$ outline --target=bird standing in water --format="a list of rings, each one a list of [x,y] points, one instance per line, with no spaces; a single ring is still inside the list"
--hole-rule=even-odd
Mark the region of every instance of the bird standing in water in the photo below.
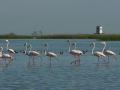
[[[76,49],[76,43],[73,43],[74,49],[71,50],[71,43],[72,42],[68,41],[69,45],[69,50],[68,50],[70,54],[74,56],[76,59],[76,60],[71,62],[71,64],[74,63],[74,64],[78,64],[79,66],[80,62],[80,56],[83,55],[83,52],[79,50]]]
[[[50,68],[52,64],[51,59],[57,57],[57,54],[53,52],[49,51],[48,50],[48,44],[47,43],[45,44],[44,45],[46,49],[45,50],[45,54],[48,58],[49,56],[50,64]]]

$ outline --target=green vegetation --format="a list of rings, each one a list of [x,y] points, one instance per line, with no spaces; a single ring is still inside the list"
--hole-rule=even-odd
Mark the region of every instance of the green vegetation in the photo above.
[[[37,36],[33,35],[18,35],[12,34],[8,34],[6,35],[0,35],[0,39],[35,39],[33,38],[40,39],[95,39],[108,41],[109,39],[109,41],[112,40],[119,41],[120,39],[120,35],[118,34],[104,34],[100,35],[94,34],[79,34],[69,35],[71,34],[67,35],[69,34],[64,35],[66,34],[62,35],[42,35],[38,36],[37,34]]]
[[[34,37],[27,35],[0,35],[0,39],[32,39]]]
[[[48,35],[40,37],[38,38],[49,39],[96,39],[100,40],[111,41],[109,40],[114,41],[112,40],[116,41],[119,41],[120,39],[120,35],[114,35],[104,34],[100,35],[94,34],[79,34],[77,35]]]

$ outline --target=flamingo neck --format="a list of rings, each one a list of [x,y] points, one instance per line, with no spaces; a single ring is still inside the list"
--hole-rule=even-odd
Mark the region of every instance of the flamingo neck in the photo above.
[[[25,48],[25,54],[27,54],[27,45]]]
[[[44,54],[47,55],[47,51],[45,50]]]
[[[92,50],[92,54],[94,54],[95,45],[94,43]]]
[[[7,49],[8,51],[9,47],[9,42],[7,42],[6,50]]]
[[[76,51],[76,44],[75,42],[74,48]]]
[[[4,54],[3,53],[3,48],[1,47],[0,51],[0,55]]]
[[[45,55],[47,55],[48,49],[48,44],[46,44],[44,52]]]
[[[32,49],[32,47],[30,47],[29,51],[33,50]]]
[[[106,44],[104,44],[104,46],[102,50],[102,54],[103,53],[106,47]]]
[[[25,45],[25,54],[27,54],[27,49],[28,49],[27,45]]]
[[[68,50],[70,53],[71,49],[71,43],[69,41],[69,46]]]

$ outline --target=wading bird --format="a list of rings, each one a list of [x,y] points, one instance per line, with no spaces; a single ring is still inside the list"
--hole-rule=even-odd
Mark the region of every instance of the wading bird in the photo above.
[[[108,58],[108,64],[109,62],[109,57],[112,56],[116,59],[118,59],[116,57],[116,53],[110,50],[105,50],[104,48],[103,52]],[[103,43],[105,46],[106,48],[106,42],[103,42]]]
[[[72,65],[72,63],[76,64],[80,64],[80,55],[83,55],[83,52],[79,50],[76,49],[76,43],[74,43],[72,44],[74,47],[75,48],[71,50],[71,42],[69,41],[68,40],[69,46],[69,53],[75,57],[76,59],[76,60],[71,62]]]
[[[13,56],[16,52],[15,51],[14,49],[9,48],[9,40],[6,40],[7,46],[6,44],[6,48],[9,54]]]
[[[12,60],[14,58],[9,54],[3,53],[3,47],[0,47],[0,58],[7,60],[6,59]]]
[[[98,63],[99,61],[99,59],[103,57],[107,57],[106,56],[103,52],[105,48],[105,45],[100,53],[100,51],[98,51],[94,52],[95,46],[95,42],[94,42],[89,45],[92,46],[93,46],[92,51],[92,55],[96,56],[98,59]]]
[[[49,57],[50,63],[50,68],[52,63],[51,62],[52,57],[53,58],[56,58],[57,56],[57,54],[53,52],[49,51],[48,50],[48,44],[47,43],[45,44],[44,45],[46,49],[45,50],[45,55]]]
[[[26,42],[25,45],[25,55],[29,55],[27,56],[32,57],[33,61],[35,57],[40,55],[40,53],[36,51],[30,49],[32,49],[31,43],[29,46]],[[28,49],[29,47],[29,51],[27,51]]]

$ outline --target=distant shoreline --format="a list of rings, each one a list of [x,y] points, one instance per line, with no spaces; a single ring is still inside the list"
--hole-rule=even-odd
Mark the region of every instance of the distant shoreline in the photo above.
[[[13,35],[10,34],[6,35],[0,35],[0,39],[95,39],[109,41],[120,41],[120,34],[100,34],[102,35],[96,34],[66,34],[62,35],[64,34],[58,35],[39,35],[41,36],[35,35],[37,36],[33,35],[35,36],[31,35]]]

